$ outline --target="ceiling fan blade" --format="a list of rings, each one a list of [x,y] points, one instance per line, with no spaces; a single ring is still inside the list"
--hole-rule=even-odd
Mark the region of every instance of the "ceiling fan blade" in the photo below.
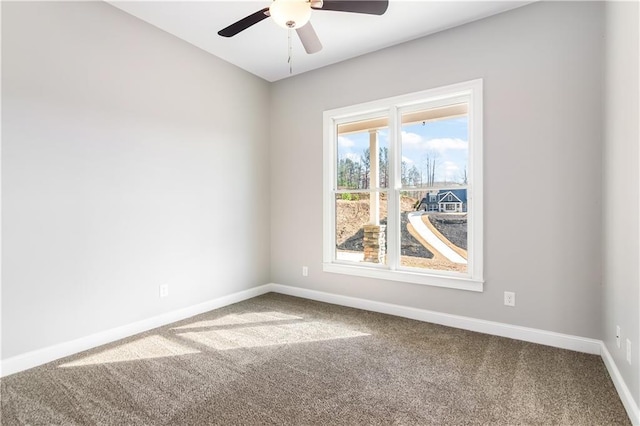
[[[321,10],[336,11],[358,13],[377,15],[381,15],[385,13],[388,7],[388,0],[322,0],[322,7],[316,9]]]
[[[312,54],[320,51],[323,47],[310,21],[308,23],[301,27],[296,30],[297,34],[305,49],[308,54]]]
[[[270,8],[265,8],[248,16],[238,21],[219,31],[218,35],[225,37],[231,37],[267,18],[269,16],[268,12]]]

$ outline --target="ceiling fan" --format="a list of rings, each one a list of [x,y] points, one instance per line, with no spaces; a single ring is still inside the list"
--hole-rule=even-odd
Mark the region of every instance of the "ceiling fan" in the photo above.
[[[231,37],[267,18],[271,17],[277,24],[286,29],[295,29],[307,53],[311,54],[322,50],[322,45],[314,29],[309,21],[312,9],[318,10],[333,11],[378,15],[384,14],[388,7],[388,0],[273,0],[271,5],[241,19],[218,32],[220,36]]]

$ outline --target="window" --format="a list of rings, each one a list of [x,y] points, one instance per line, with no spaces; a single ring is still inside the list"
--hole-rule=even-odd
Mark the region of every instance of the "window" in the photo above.
[[[482,80],[467,82],[421,92],[328,111],[324,112],[324,212],[323,269],[328,272],[356,275],[412,283],[479,291],[483,289],[482,216]]]

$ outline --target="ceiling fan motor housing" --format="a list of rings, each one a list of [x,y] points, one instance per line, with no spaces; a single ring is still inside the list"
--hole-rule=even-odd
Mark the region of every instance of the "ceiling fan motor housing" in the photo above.
[[[311,5],[309,1],[305,0],[274,0],[269,9],[270,15],[279,26],[289,29],[296,29],[302,27],[309,21],[311,14]]]

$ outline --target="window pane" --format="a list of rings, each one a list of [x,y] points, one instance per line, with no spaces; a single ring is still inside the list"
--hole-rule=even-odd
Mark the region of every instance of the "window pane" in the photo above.
[[[402,114],[402,134],[401,149],[402,153],[401,172],[401,183],[404,188],[416,188],[435,187],[454,184],[467,185],[467,169],[469,153],[467,104],[458,104],[445,107],[434,108],[416,112]]]
[[[336,166],[337,178],[337,189],[368,189],[372,187],[370,178],[377,176],[378,187],[387,189],[389,185],[388,136],[387,119],[375,119],[343,124],[338,127],[337,162]],[[370,164],[378,164],[373,169]]]
[[[441,271],[467,272],[467,189],[451,188],[453,189],[437,189],[425,191],[404,191],[400,194],[401,228],[401,253],[400,266],[410,267]],[[449,202],[450,197],[453,201]]]
[[[377,192],[369,193],[344,193],[336,194],[336,259],[345,261],[364,262],[375,264],[386,264],[386,227],[387,197],[385,193]]]
[[[401,266],[412,267],[441,271],[455,271],[465,273],[467,269],[467,168],[469,155],[467,103],[403,113],[402,118],[402,132],[401,149],[402,153],[401,184],[407,191],[401,197]],[[410,188],[422,188],[412,192]]]

